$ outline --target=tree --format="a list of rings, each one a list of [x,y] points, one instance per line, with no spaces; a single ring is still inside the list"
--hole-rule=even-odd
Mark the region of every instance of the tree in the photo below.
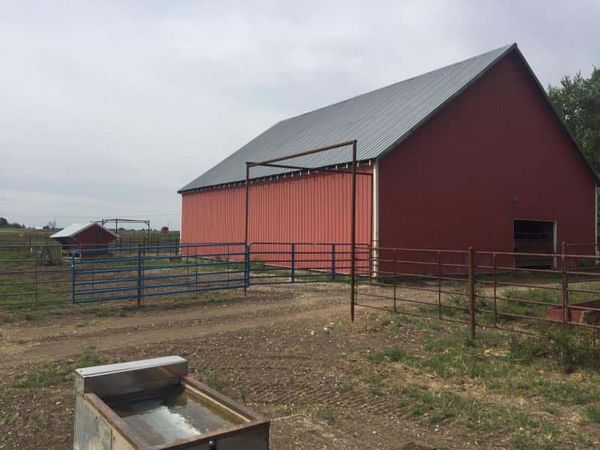
[[[584,154],[596,172],[600,175],[600,69],[595,66],[589,78],[584,78],[579,71],[574,77],[566,76],[560,81],[560,86],[549,86],[548,91],[549,98],[571,133],[579,144]]]
[[[22,225],[18,223],[9,223],[7,219],[3,217],[0,217],[0,228],[25,228],[25,225]]]

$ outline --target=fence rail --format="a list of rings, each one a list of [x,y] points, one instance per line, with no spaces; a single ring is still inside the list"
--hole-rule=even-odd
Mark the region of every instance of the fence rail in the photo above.
[[[581,244],[563,245],[561,253],[529,253],[431,249],[387,248],[358,244],[355,251],[356,283],[352,298],[355,306],[381,309],[400,314],[415,315],[465,324],[473,337],[478,327],[489,327],[524,332],[549,324],[571,325],[592,329],[600,327],[600,259],[594,247]],[[80,304],[118,300],[142,301],[149,299],[227,289],[247,289],[252,286],[328,282],[350,282],[352,265],[350,244],[342,242],[315,243],[303,242],[231,242],[227,243],[140,245],[99,250],[71,251],[72,257],[64,259],[59,246],[0,245],[0,310],[23,307]]]
[[[117,300],[134,300],[140,303],[142,299],[229,289],[246,289],[250,286],[301,283],[345,281],[350,272],[351,262],[350,243],[304,243],[257,242],[246,245],[239,242],[224,243],[143,245],[98,249],[78,246],[65,249],[57,245],[24,246],[16,245],[0,246],[0,309],[24,307],[65,305],[71,303],[81,304]],[[356,267],[358,273],[369,274],[368,261],[370,246],[357,245],[357,255],[364,262]],[[65,259],[65,253],[72,255]]]
[[[370,279],[360,278],[353,299],[357,306],[386,310],[392,312],[466,324],[470,335],[474,338],[478,327],[494,328],[527,333],[538,330],[539,326],[550,325],[574,326],[592,329],[600,329],[600,257],[596,254],[594,246],[588,246],[587,252],[565,253],[569,246],[564,244],[562,253],[529,253],[477,251],[473,249],[460,250],[372,248],[369,266],[376,268],[377,276]],[[577,245],[580,250],[585,246]]]

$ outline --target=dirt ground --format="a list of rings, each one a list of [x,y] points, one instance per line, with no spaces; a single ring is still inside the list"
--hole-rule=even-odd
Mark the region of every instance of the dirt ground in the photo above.
[[[135,309],[109,305],[97,310],[72,309],[51,317],[5,320],[0,331],[0,449],[68,449],[72,443],[74,396],[71,376],[50,383],[42,376],[42,388],[23,387],[18,381],[47,367],[72,367],[85,350],[93,348],[105,364],[175,354],[188,359],[192,375],[271,418],[271,449],[365,449],[497,448],[506,446],[494,436],[487,438],[461,427],[433,424],[399,407],[397,394],[375,390],[372,384],[360,382],[367,354],[392,346],[410,347],[421,339],[421,329],[407,321],[396,334],[382,331],[387,315],[359,308],[354,324],[349,323],[348,286],[332,284],[251,288],[245,298],[242,292],[232,292]]]

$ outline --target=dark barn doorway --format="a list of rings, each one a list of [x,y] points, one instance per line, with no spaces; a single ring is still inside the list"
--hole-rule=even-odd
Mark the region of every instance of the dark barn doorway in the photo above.
[[[513,230],[514,242],[514,252],[521,253],[549,254],[556,252],[555,243],[555,235],[556,223],[551,221],[523,220],[514,220]],[[553,258],[549,257],[529,255],[515,257],[515,263],[516,267],[544,268],[551,268],[553,265]]]

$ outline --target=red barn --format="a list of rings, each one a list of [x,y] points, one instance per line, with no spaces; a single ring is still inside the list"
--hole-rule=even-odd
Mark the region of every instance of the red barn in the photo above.
[[[89,223],[75,223],[50,236],[50,238],[54,239],[61,243],[64,253],[71,255],[75,252],[81,257],[97,255],[107,251],[109,245],[115,241],[120,236],[96,222]]]
[[[223,161],[179,190],[182,195],[182,243],[239,241],[244,239],[245,162],[271,159],[356,138],[361,169],[373,175],[358,177],[357,243],[378,243],[382,247],[466,249],[469,245],[482,250],[498,251],[555,250],[560,241],[594,243],[596,239],[596,188],[598,180],[580,150],[556,114],[540,84],[515,44],[277,123]],[[250,192],[249,241],[350,242],[350,176],[318,170],[349,163],[350,151],[339,150],[306,156],[288,162],[315,170],[292,172],[265,166],[253,171]]]

